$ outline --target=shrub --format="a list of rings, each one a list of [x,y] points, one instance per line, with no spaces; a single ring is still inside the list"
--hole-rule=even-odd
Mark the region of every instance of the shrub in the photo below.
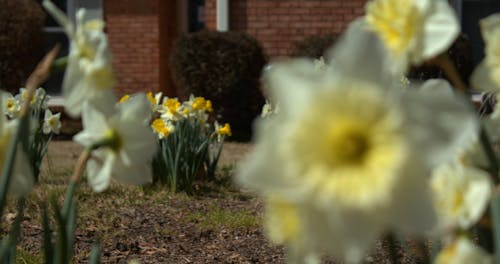
[[[186,98],[190,93],[205,97],[213,101],[215,114],[221,123],[230,123],[233,129],[233,137],[237,140],[249,140],[251,133],[251,125],[254,118],[259,115],[264,99],[259,89],[261,72],[267,60],[262,48],[256,40],[248,34],[235,32],[198,32],[183,36],[176,42],[170,61],[171,71],[180,95]]]
[[[335,44],[337,37],[336,35],[313,35],[305,38],[295,43],[294,42],[294,47],[292,53],[292,57],[307,57],[317,59],[325,55],[325,53],[331,46]]]
[[[12,93],[16,93],[23,85],[39,59],[43,49],[43,33],[42,31],[45,19],[45,14],[40,6],[36,1],[30,0],[0,0],[0,88],[4,89]]]

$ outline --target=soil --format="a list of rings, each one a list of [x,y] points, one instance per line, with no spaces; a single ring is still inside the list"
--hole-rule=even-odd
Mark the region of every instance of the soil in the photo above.
[[[95,241],[101,241],[102,248],[101,257],[102,263],[128,263],[133,260],[143,263],[285,263],[284,251],[282,247],[270,244],[265,238],[260,222],[262,214],[262,203],[257,197],[226,182],[221,186],[201,183],[198,187],[199,193],[194,196],[175,194],[162,190],[132,189],[118,185],[112,185],[110,190],[102,194],[94,194],[84,185],[78,196],[79,211],[74,250],[74,263],[86,263],[91,249]],[[51,144],[44,168],[41,183],[64,188],[64,180],[50,179],[49,174],[69,174],[81,148],[70,141],[56,141]],[[19,248],[42,261],[42,230],[39,218],[39,209],[35,204],[32,210],[27,210],[25,219],[22,226],[23,233]],[[226,143],[220,162],[221,167],[230,169],[252,148],[248,144]],[[227,212],[258,220],[257,222],[237,222],[242,219],[233,219],[234,224],[222,217],[220,223],[204,223],[214,211]],[[375,253],[364,260],[368,263],[389,263],[383,243],[378,243]],[[409,256],[401,253],[403,263],[415,263]],[[323,263],[335,263],[326,258]]]

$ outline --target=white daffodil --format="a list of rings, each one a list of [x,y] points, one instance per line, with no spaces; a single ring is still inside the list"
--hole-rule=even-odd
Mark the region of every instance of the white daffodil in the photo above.
[[[437,264],[467,264],[471,263],[484,264],[493,264],[493,257],[489,255],[483,250],[468,239],[464,237],[460,237],[454,241],[441,250],[442,251],[438,254],[434,263]]]
[[[92,156],[87,164],[88,180],[94,191],[99,192],[107,188],[112,177],[124,183],[137,184],[144,184],[150,182],[152,178],[151,165],[151,161],[156,153],[157,145],[157,139],[149,127],[149,121],[151,114],[150,106],[144,94],[140,94],[133,97],[129,100],[117,106],[117,111],[113,114],[108,116],[90,103],[85,104],[83,110],[82,115],[83,131],[74,136],[74,140],[79,143],[87,147],[98,146],[102,146],[91,152]]]
[[[208,117],[208,113],[213,112],[212,103],[210,100],[206,99],[203,97],[195,97],[195,96],[191,94],[188,101],[185,101],[182,106],[183,111],[182,111],[185,116],[191,116],[196,118],[202,122],[203,123],[207,121]]]
[[[151,105],[151,107],[154,112],[158,111],[161,107],[161,104],[163,96],[162,92],[155,93],[154,97],[152,92],[148,92],[147,95],[147,97]]]
[[[481,20],[480,23],[483,39],[485,43],[485,58],[476,68],[471,77],[471,81],[474,87],[474,88],[486,91],[500,91],[500,13],[497,13]]]
[[[274,105],[270,103],[267,99],[264,105],[263,105],[261,113],[261,117],[264,118],[269,117],[278,113],[279,113],[279,104]]]
[[[158,112],[161,113],[161,118],[162,118],[168,121],[177,121],[182,119],[185,117],[182,111],[183,110],[181,106],[182,106],[178,99],[176,98],[168,98],[166,97]]]
[[[60,119],[61,113],[58,113],[54,114],[48,109],[46,109],[45,112],[43,125],[42,130],[44,134],[48,134],[53,133],[58,134],[60,133],[61,123]]]
[[[35,179],[32,172],[29,159],[20,144],[18,144],[15,157],[13,173],[12,173],[9,186],[9,192],[19,197],[24,196],[30,192],[34,185]],[[0,171],[3,171],[11,142],[17,129],[18,120],[8,121],[2,114],[0,117]],[[1,105],[3,100],[0,100],[0,105]]]
[[[320,71],[323,71],[327,69],[327,63],[326,65],[324,57],[320,57],[319,59],[316,59],[313,61],[314,65],[315,68]]]
[[[11,94],[7,92],[4,92],[2,97],[4,109],[3,110],[3,114],[7,115],[10,118],[16,118],[19,116],[21,109],[21,105],[20,101]]]
[[[54,18],[64,29],[70,41],[70,51],[68,57],[68,62],[62,87],[62,92],[65,99],[65,108],[68,114],[73,117],[79,116],[85,101],[90,100],[99,105],[104,110],[111,114],[116,99],[113,94],[112,89],[116,83],[112,68],[111,55],[106,35],[103,31],[104,23],[102,20],[96,19],[84,22],[85,13],[85,9],[79,9],[76,15],[76,25],[72,23],[64,13],[60,10],[49,0],[44,0],[43,5]]]
[[[435,169],[431,179],[431,184],[434,194],[434,198],[436,209],[440,222],[440,228],[446,231],[452,231],[456,228],[467,229],[477,222],[484,212],[490,199],[493,187],[493,184],[488,173],[470,166],[465,166],[457,162],[449,164],[445,164]]]
[[[478,130],[477,119],[465,101],[441,93],[430,95],[413,91],[402,91],[396,83],[400,82],[384,67],[385,50],[376,35],[363,31],[350,30],[332,53],[334,59],[329,71],[324,73],[317,71],[311,61],[295,60],[274,64],[264,77],[273,98],[280,102],[281,112],[271,119],[259,119],[255,125],[256,133],[254,150],[240,166],[237,173],[238,182],[265,195],[274,194],[294,203],[308,204],[311,212],[303,215],[305,240],[316,248],[353,262],[359,261],[381,233],[390,230],[403,233],[422,234],[432,228],[436,222],[428,178],[430,170],[440,163],[450,161],[466,136]]]
[[[458,21],[453,10],[446,0],[372,0],[367,3],[365,8],[366,14],[363,20],[368,30],[374,31],[383,40],[384,44],[388,49],[394,64],[393,70],[406,72],[410,64],[418,65],[428,59],[432,58],[448,49],[458,35],[460,30]]]

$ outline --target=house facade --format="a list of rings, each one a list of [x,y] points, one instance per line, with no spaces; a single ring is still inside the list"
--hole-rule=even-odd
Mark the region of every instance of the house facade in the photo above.
[[[246,32],[254,36],[261,44],[270,58],[289,55],[295,42],[311,35],[328,35],[341,33],[351,21],[363,14],[367,0],[157,0],[51,0],[73,17],[77,9],[81,7],[88,8],[88,18],[101,18],[105,20],[110,45],[114,58],[113,63],[118,81],[117,90],[118,94],[131,93],[139,91],[161,91],[170,96],[176,95],[168,67],[169,54],[175,41],[181,34],[202,30],[230,30]],[[500,0],[449,0],[461,21],[463,30],[470,37],[477,62],[482,58],[482,41],[477,22],[481,18],[496,12],[500,12]],[[62,42],[67,53],[68,46],[62,31],[52,20],[48,19],[45,30],[47,37],[47,47],[56,42]],[[49,90],[53,95],[58,93],[62,76],[55,76],[49,85]]]

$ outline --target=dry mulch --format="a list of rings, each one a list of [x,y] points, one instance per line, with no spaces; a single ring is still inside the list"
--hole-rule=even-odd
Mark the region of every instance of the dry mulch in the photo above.
[[[265,238],[260,222],[262,214],[262,201],[251,194],[241,190],[226,182],[224,187],[201,183],[198,187],[200,193],[191,197],[181,194],[173,194],[163,190],[145,190],[117,185],[112,185],[111,189],[102,194],[93,194],[85,184],[80,185],[82,190],[78,195],[78,203],[81,210],[77,225],[74,254],[75,263],[86,263],[91,248],[95,241],[101,241],[102,246],[101,263],[128,263],[132,260],[136,260],[140,263],[284,263],[284,252],[282,247],[270,244]],[[70,141],[56,141],[51,144],[48,157],[44,166],[42,182],[48,185],[58,186],[62,191],[65,180],[50,178],[49,174],[69,174],[81,148]],[[38,210],[28,211],[23,226],[23,236],[20,247],[27,252],[40,258],[42,235]],[[241,224],[236,226],[222,222],[217,225],[204,224],[205,217],[215,210],[228,211],[238,215],[242,212],[246,215],[253,216],[258,220],[257,224]],[[219,166],[230,170],[251,148],[249,144],[226,143]],[[376,245],[376,253],[366,258],[365,263],[389,263],[383,242]],[[417,262],[402,251],[401,255],[403,263],[415,263]],[[325,259],[324,263],[335,263],[334,261]]]

